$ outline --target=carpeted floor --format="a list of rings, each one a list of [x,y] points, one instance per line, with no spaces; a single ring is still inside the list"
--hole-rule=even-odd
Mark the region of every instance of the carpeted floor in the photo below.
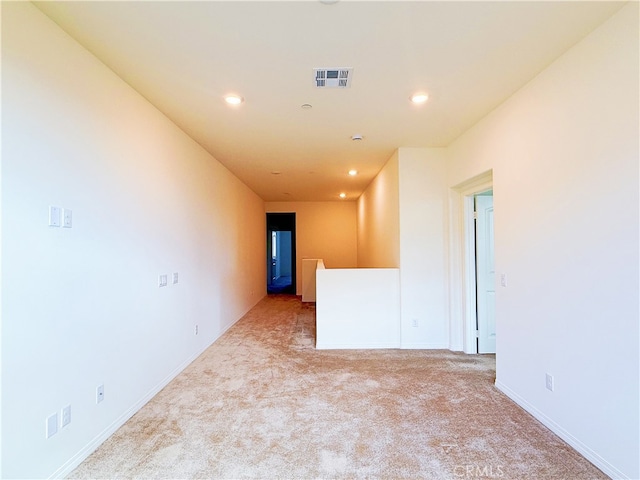
[[[437,479],[480,478],[527,479],[600,479],[606,476],[494,387],[495,363],[494,356],[472,356],[444,351],[379,350],[375,351],[318,351],[314,350],[315,308],[302,304],[298,296],[276,295],[264,299],[119,430],[71,474],[69,478],[193,478],[328,479],[332,478]]]

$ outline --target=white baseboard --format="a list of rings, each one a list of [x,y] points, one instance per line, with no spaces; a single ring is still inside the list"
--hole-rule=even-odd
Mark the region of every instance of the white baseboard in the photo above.
[[[512,400],[562,439],[584,457],[611,478],[616,479],[631,479],[600,456],[598,454],[544,414],[505,385],[496,380],[495,386]]]
[[[437,343],[403,343],[399,345],[396,343],[364,343],[360,344],[350,343],[343,344],[333,343],[324,343],[320,342],[316,344],[316,349],[320,350],[331,349],[406,349],[429,350],[448,350],[448,345]]]
[[[339,349],[350,350],[375,349],[395,349],[399,348],[398,343],[367,343],[359,344],[349,343],[345,344],[329,343],[316,343],[316,349],[321,350]]]
[[[85,446],[60,467],[48,478],[53,479],[65,478],[98,448],[103,443],[131,418],[135,414],[176,377],[188,366],[194,361],[230,328],[240,319],[238,319],[225,328],[212,342],[202,348],[183,362],[132,406],[93,439]]]
[[[402,349],[412,349],[435,350],[443,350],[443,349],[447,350],[449,349],[448,345],[439,343],[435,343],[417,342],[414,343],[410,342],[403,342],[400,347]]]

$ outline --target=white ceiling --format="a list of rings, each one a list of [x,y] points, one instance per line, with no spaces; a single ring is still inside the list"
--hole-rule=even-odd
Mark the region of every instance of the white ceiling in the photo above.
[[[355,200],[399,146],[431,147],[446,146],[620,8],[621,2],[516,2],[342,1],[330,5],[316,1],[280,2],[211,1],[181,2],[35,2],[40,9],[94,54],[267,201],[335,201],[342,190]],[[319,67],[353,67],[353,79],[350,89],[316,89],[313,69]],[[417,90],[427,90],[431,99],[419,108],[409,102],[409,96]],[[222,96],[233,91],[245,97],[245,103],[233,109],[225,104]],[[346,175],[351,167],[361,172],[356,178]],[[353,134],[363,134],[363,141],[351,141]],[[301,109],[306,102],[314,108]]]

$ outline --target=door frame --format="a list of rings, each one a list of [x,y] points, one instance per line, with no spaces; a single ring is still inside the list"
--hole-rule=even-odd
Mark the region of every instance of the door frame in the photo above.
[[[291,271],[292,293],[297,296],[297,267],[296,244],[296,212],[266,212],[265,218],[266,220],[266,242],[267,272],[267,291],[270,284],[271,266],[271,231],[291,231]]]
[[[477,308],[476,297],[476,267],[474,209],[474,195],[493,189],[493,171],[489,170],[450,189],[450,254],[449,258],[450,284],[450,350],[463,351],[468,354],[477,354],[476,319]]]

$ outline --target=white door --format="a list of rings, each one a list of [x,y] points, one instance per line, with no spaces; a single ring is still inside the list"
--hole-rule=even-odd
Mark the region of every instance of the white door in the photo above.
[[[476,219],[476,265],[478,344],[478,353],[496,353],[495,305],[495,280],[494,257],[494,222],[493,197],[489,195],[479,195],[475,197]]]

